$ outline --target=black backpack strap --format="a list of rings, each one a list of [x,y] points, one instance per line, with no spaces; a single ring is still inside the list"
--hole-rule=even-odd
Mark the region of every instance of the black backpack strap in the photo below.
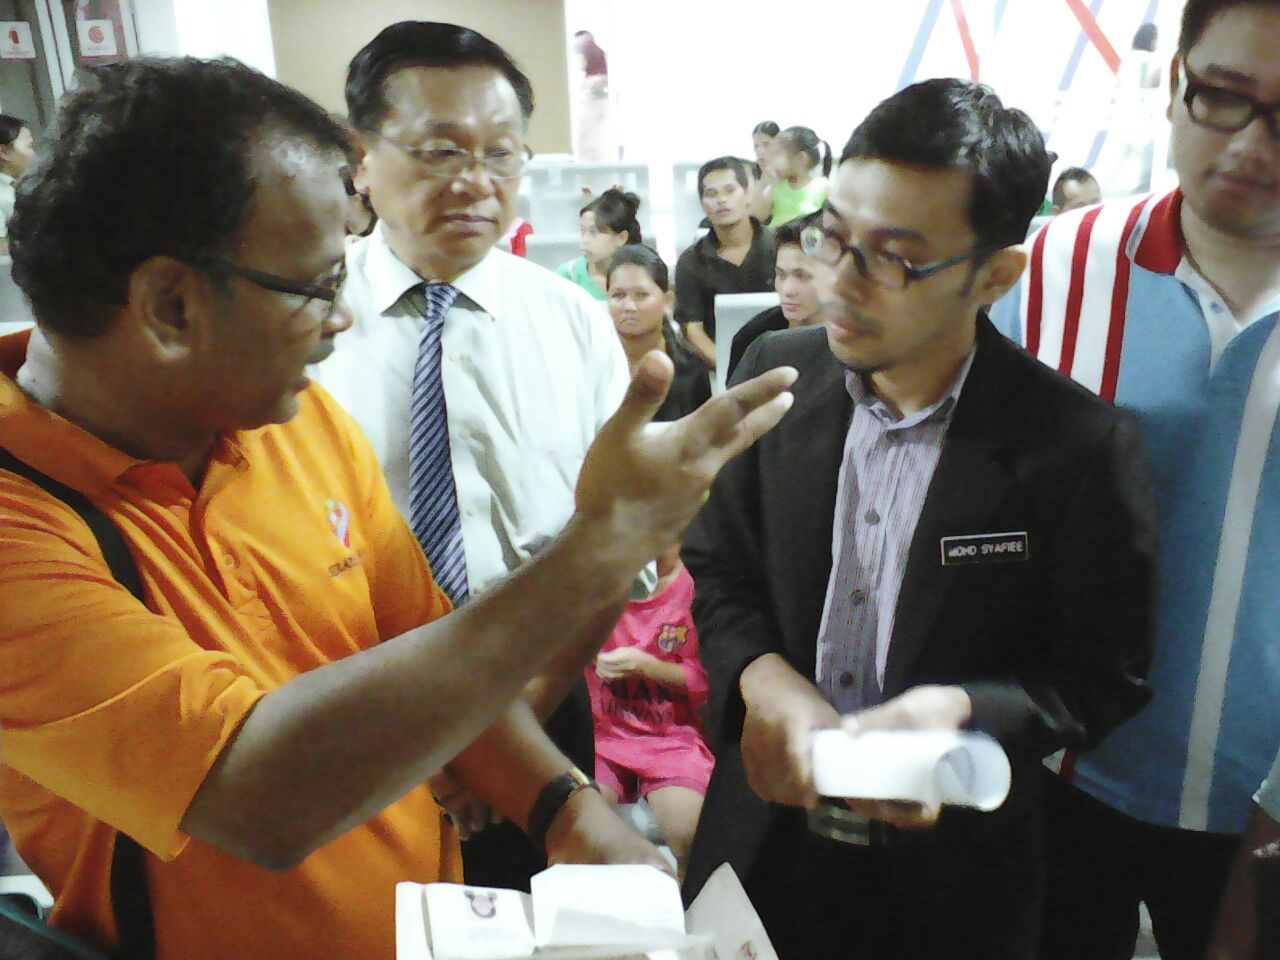
[[[110,896],[120,938],[120,946],[116,956],[121,960],[151,960],[155,955],[154,924],[146,878],[143,849],[131,838],[117,831],[114,846],[110,879]],[[118,527],[83,495],[19,460],[5,448],[0,447],[0,468],[26,478],[69,506],[82,518],[94,535],[115,580],[145,605],[145,596],[135,562]]]
[[[0,468],[26,478],[69,506],[83,519],[94,535],[114,578],[141,602],[145,603],[144,593],[134,560],[117,526],[82,494],[66,486],[18,459],[5,448],[0,447]]]

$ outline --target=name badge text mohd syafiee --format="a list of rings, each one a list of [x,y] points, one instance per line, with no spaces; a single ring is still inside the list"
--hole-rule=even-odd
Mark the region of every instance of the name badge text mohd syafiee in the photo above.
[[[982,563],[1026,561],[1029,557],[1029,544],[1027,531],[1006,532],[947,537],[941,539],[941,558],[943,566]]]

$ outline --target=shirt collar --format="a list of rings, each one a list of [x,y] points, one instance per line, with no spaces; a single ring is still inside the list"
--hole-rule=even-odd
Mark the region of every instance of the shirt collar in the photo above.
[[[6,173],[0,172],[0,182],[8,186],[12,186],[16,184],[16,178]]]
[[[1159,200],[1152,207],[1145,226],[1130,253],[1131,258],[1139,266],[1154,273],[1174,275],[1183,256],[1183,246],[1180,219],[1183,195],[1179,187]]]
[[[401,300],[407,291],[423,282],[424,278],[392,252],[380,222],[365,242],[367,246],[364,271],[369,283],[373,304],[379,314],[386,314]],[[491,317],[497,317],[501,302],[500,266],[496,261],[507,254],[492,248],[481,261],[453,280],[452,284],[470,301]]]
[[[953,412],[973,363],[976,350],[975,344],[949,387],[935,403],[910,415],[901,417],[896,416],[888,406],[869,386],[869,378],[852,370],[846,370],[845,375],[846,388],[855,404],[863,407],[880,421],[887,430],[906,430],[936,418],[949,419]]]
[[[31,400],[16,382],[16,373],[25,360],[32,331],[27,330],[0,338],[0,443],[19,459],[67,486],[85,493],[104,489],[142,462],[94,436],[71,422]]]
[[[713,227],[700,239],[699,244],[705,256],[718,256],[719,244],[717,235]],[[748,217],[754,232],[748,257],[760,242],[764,227],[756,217]]]
[[[16,373],[25,361],[32,330],[0,337],[0,443],[19,459],[64,485],[88,495],[107,490],[122,482],[139,482],[148,470],[161,481],[159,485],[147,484],[145,488],[155,497],[194,496],[196,491],[174,463],[141,460],[115,447],[74,423],[33,401],[16,383]],[[238,434],[219,437],[210,453],[210,467],[216,461],[239,467],[245,466],[246,456]]]

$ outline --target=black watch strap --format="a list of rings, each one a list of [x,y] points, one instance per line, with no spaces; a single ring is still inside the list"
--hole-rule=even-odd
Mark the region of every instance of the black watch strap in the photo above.
[[[543,787],[533,805],[528,820],[527,833],[531,840],[541,849],[545,849],[546,835],[556,815],[570,798],[582,789],[595,789],[599,793],[599,786],[581,771],[575,768],[552,779]]]

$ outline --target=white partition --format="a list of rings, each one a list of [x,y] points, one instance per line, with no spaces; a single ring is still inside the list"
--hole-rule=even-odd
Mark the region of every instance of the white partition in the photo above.
[[[681,253],[695,242],[703,229],[698,226],[705,217],[697,190],[697,173],[702,164],[698,162],[676,162],[672,168],[672,209],[675,233],[675,247],[677,254]]]
[[[716,369],[712,392],[718,394],[724,390],[726,373],[733,339],[743,326],[759,313],[779,304],[780,300],[777,293],[772,291],[760,293],[732,294],[719,294],[715,296],[716,356]]]
[[[587,188],[597,195],[610,187],[619,186],[626,191],[637,193],[642,201],[638,217],[643,233],[647,235],[652,232],[648,165],[639,163],[605,163],[599,164],[565,163],[536,159],[530,165],[526,175],[530,212],[529,219],[538,233],[565,233],[579,230],[579,210],[589,201],[582,190]]]
[[[550,269],[554,269],[560,265],[581,255],[580,244],[580,236],[578,232],[545,234],[537,230],[526,237],[526,258],[533,262]]]

